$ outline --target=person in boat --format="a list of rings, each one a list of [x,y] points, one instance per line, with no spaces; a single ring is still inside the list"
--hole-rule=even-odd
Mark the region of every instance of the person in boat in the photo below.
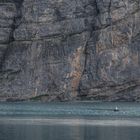
[[[116,106],[117,107],[113,110],[115,111],[119,111],[118,107]]]

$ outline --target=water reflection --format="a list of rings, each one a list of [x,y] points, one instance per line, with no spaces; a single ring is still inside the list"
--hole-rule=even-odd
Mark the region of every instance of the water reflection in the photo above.
[[[140,104],[137,103],[106,103],[76,102],[74,103],[43,103],[45,104],[39,103],[0,103],[0,140],[140,140],[140,136],[139,132],[140,126]],[[113,109],[117,106],[122,109],[118,112],[114,112]]]
[[[51,126],[41,125],[13,125],[3,124],[1,125],[0,126],[0,140],[140,140],[140,136],[139,131],[140,127],[132,127],[128,126],[123,127],[115,126],[87,126],[89,125],[82,126],[78,125],[74,126],[64,125],[49,125]]]

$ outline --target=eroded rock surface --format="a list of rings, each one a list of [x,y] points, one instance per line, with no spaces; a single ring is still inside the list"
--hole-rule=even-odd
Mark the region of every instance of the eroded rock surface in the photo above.
[[[46,101],[61,100],[96,100],[119,101],[140,101],[140,4],[139,0],[1,0],[0,3],[0,100],[19,100],[38,99]]]

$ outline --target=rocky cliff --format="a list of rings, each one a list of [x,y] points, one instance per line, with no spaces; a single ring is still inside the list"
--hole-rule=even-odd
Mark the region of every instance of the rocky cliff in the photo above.
[[[11,100],[22,100],[37,99],[46,101],[61,100],[95,100],[118,101],[140,101],[140,0],[0,0],[0,100],[6,101]]]

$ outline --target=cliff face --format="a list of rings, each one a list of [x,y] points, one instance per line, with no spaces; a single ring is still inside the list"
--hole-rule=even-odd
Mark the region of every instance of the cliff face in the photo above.
[[[11,100],[34,99],[39,99],[48,101],[57,100],[91,99],[113,101],[118,101],[122,100],[129,101],[140,101],[140,4],[139,0],[0,0],[0,100]]]

